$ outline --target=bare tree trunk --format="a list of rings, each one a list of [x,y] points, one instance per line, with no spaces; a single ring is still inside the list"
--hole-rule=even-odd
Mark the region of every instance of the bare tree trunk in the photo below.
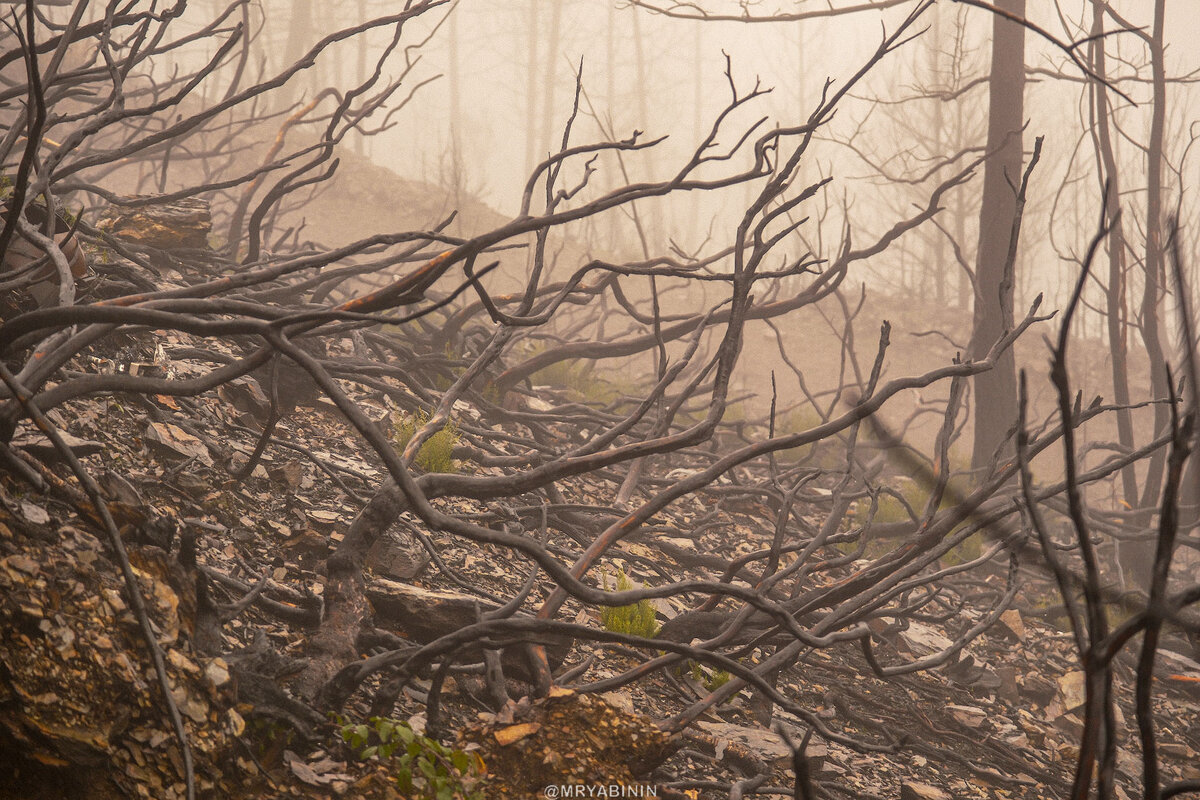
[[[369,42],[369,37],[365,36],[357,48],[356,81],[360,84],[366,80],[367,74],[367,54]],[[365,155],[366,145],[366,137],[356,132],[353,136],[355,152],[360,156]],[[357,21],[361,23],[367,21],[367,0],[357,0]]]
[[[968,211],[966,202],[961,192],[955,194],[955,202],[954,229],[955,241],[961,244],[966,240],[966,219]],[[970,306],[973,287],[971,277],[965,270],[960,269],[957,287],[958,289],[957,308],[964,313]]]
[[[312,29],[313,15],[312,0],[293,0],[284,57],[285,63],[295,63],[302,57],[312,43],[313,33]],[[299,100],[304,94],[304,81],[302,76],[296,76],[288,97],[293,102]]]
[[[537,152],[537,133],[534,127],[536,118],[536,96],[539,66],[538,52],[539,42],[538,9],[540,0],[529,0],[529,16],[527,25],[528,41],[526,56],[528,61],[525,108],[526,136],[525,174],[529,175],[537,161],[535,157]]]
[[[944,304],[946,300],[948,274],[948,261],[945,237],[933,230],[932,237],[934,267],[932,277],[934,283],[933,292],[934,297],[939,306]],[[948,88],[943,85],[943,56],[940,45],[944,28],[942,17],[947,11],[945,7],[935,7],[932,28],[931,45],[929,49],[929,71],[936,81],[939,91]],[[933,104],[934,115],[933,128],[933,152],[938,153],[945,152],[946,140],[944,103],[938,99]]]
[[[1023,93],[1024,83],[1024,26],[994,14],[991,73],[989,83],[988,159],[985,167],[976,273],[977,285],[970,355],[980,359],[1013,324],[1013,263],[1008,259],[1016,209],[1015,185],[1019,182],[1022,158]],[[1004,441],[1017,418],[1015,361],[1011,349],[1000,356],[994,368],[975,378],[975,419],[972,467],[980,471],[1005,462],[1014,452],[1013,441]],[[1017,17],[1024,18],[1025,0],[1001,0],[996,7]]]
[[[461,213],[456,217],[455,224],[461,231],[464,222],[462,217],[465,169],[460,134],[462,122],[461,116],[460,31],[458,22],[459,12],[455,10],[449,14],[448,49],[448,104],[450,112],[449,135],[450,133],[449,176],[454,181],[451,188],[454,206]]]
[[[693,51],[694,55],[693,70],[693,142],[700,142],[705,135],[703,109],[705,78],[703,66],[704,60],[703,23],[693,23]],[[701,218],[701,197],[699,193],[692,193],[689,220],[686,231],[697,242],[702,241],[705,224]]]
[[[967,239],[967,222],[969,211],[969,203],[964,191],[953,192],[953,225],[954,241],[959,248],[963,248]],[[957,309],[965,312],[971,305],[974,294],[973,275],[960,265],[958,272],[957,293]],[[952,62],[965,60],[967,51],[966,42],[966,24],[960,7],[955,16],[954,50],[952,56]],[[953,117],[956,128],[954,141],[961,143],[968,141],[968,130],[971,126],[963,102],[953,104]],[[952,79],[953,88],[962,89],[962,77],[955,72]]]
[[[551,11],[549,32],[546,42],[544,65],[542,71],[543,86],[542,115],[540,138],[540,150],[535,160],[546,158],[551,152],[556,150],[555,133],[554,105],[556,84],[555,75],[560,66],[557,61],[559,53],[563,0],[550,0]]]
[[[1163,47],[1165,0],[1155,0],[1154,25],[1149,44],[1152,71],[1153,103],[1150,136],[1148,144],[1145,274],[1142,302],[1142,336],[1147,352],[1150,374],[1152,396],[1160,399],[1169,396],[1171,391],[1166,372],[1167,363],[1161,340],[1158,307],[1162,294],[1162,279],[1164,272],[1164,249],[1162,237],[1162,174],[1164,134],[1166,111],[1166,85]],[[1160,493],[1166,454],[1161,449],[1150,459],[1140,505],[1148,508],[1154,504]],[[1154,557],[1154,544],[1148,542],[1129,556],[1130,567],[1135,571],[1138,585],[1149,585],[1149,570]],[[1155,405],[1154,429],[1156,434],[1165,430],[1169,424],[1169,410],[1164,404]],[[1148,512],[1142,522],[1148,524],[1150,520]]]
[[[1128,374],[1128,344],[1124,329],[1128,319],[1125,250],[1125,243],[1120,215],[1120,184],[1110,125],[1111,108],[1108,102],[1108,89],[1098,83],[1092,83],[1094,118],[1093,130],[1106,188],[1106,204],[1110,229],[1108,240],[1109,269],[1106,313],[1107,335],[1110,346],[1114,401],[1119,406],[1127,406],[1130,401]],[[1106,56],[1103,35],[1103,8],[1096,4],[1093,8],[1093,70],[1102,78],[1106,73]],[[1119,444],[1128,450],[1133,450],[1134,438],[1131,412],[1126,408],[1119,408],[1116,415]],[[1132,463],[1121,471],[1122,494],[1125,501],[1131,507],[1138,504],[1136,472]]]

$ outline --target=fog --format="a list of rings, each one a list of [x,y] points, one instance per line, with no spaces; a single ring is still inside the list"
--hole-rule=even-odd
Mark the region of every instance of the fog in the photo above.
[[[265,788],[379,797],[586,796],[565,778],[701,797],[890,797],[929,798],[1175,796],[1195,789],[1200,539],[1200,318],[1200,4],[1192,0],[346,0],[198,0],[0,2],[0,797],[80,796],[102,782],[137,797],[264,796]],[[909,748],[914,725],[938,747]]]
[[[725,22],[723,16],[787,14],[790,7],[710,3],[702,9],[716,20],[681,19],[605,0],[514,3],[460,1],[422,19],[413,39],[431,38],[418,49],[406,87],[420,86],[386,131],[360,140],[352,133],[346,143],[396,173],[442,185],[450,183],[505,215],[516,213],[531,168],[557,148],[574,99],[576,70],[581,74],[581,108],[573,142],[629,137],[636,129],[646,138],[667,137],[653,150],[626,156],[624,167],[632,180],[663,179],[682,164],[730,98],[726,67],[743,93],[758,84],[771,91],[742,116],[784,125],[802,123],[814,109],[827,82],[834,90],[864,63],[882,35],[909,11],[905,3],[880,11],[779,22]],[[890,179],[919,174],[936,159],[982,143],[986,125],[986,88],[977,82],[986,72],[991,20],[986,10],[940,2],[922,23],[926,31],[885,60],[822,129],[801,173],[807,178],[833,176],[823,227],[835,237],[846,207],[859,211],[852,223],[877,233],[892,215],[914,201]],[[1086,77],[1057,44],[1031,32],[1027,44],[1026,137],[1046,136],[1045,152],[1028,200],[1033,220],[1023,236],[1018,305],[1042,291],[1059,301],[1075,280],[1070,261],[1083,252],[1100,205],[1095,166],[1086,149]],[[266,64],[277,67],[332,28],[383,10],[366,1],[329,7],[297,1],[294,8],[275,3],[254,8]],[[1184,3],[1168,10],[1166,72],[1184,79],[1170,86],[1171,161],[1185,175],[1196,175],[1195,156],[1184,158],[1196,116],[1196,88],[1188,77],[1200,67],[1192,42],[1200,33],[1200,12]],[[656,245],[672,240],[691,253],[714,227],[736,225],[746,194],[693,195],[651,205]],[[295,99],[312,97],[318,86],[359,75],[380,53],[385,37],[378,31],[331,49],[289,87]],[[1063,43],[1077,37],[1087,4],[1033,4],[1030,20]],[[904,241],[899,255],[866,265],[862,280],[906,290],[902,261],[928,261],[928,241]],[[1149,132],[1148,89],[1131,82],[1128,101],[1117,98],[1124,133],[1142,142]],[[1147,30],[1152,9],[1144,3],[1116,4],[1127,23]],[[1111,35],[1115,59],[1136,59],[1141,43],[1133,34]],[[616,186],[623,178],[616,164],[607,163],[592,181],[595,189]],[[950,211],[969,217],[977,187],[967,187]],[[1099,336],[1103,320],[1083,311],[1080,330]],[[1131,141],[1120,152],[1134,175],[1141,155]],[[1182,193],[1180,221],[1195,220],[1196,200]],[[921,102],[920,95],[957,88],[964,94]],[[614,233],[602,241],[611,248],[626,237]],[[692,7],[680,5],[674,13],[695,18]],[[644,4],[670,10],[671,2]],[[1178,198],[1180,179],[1168,190]]]
[[[804,306],[777,331],[749,321],[733,385],[753,414],[766,414],[774,393],[785,408],[839,396],[847,374],[865,375],[882,320],[896,329],[885,375],[931,369],[964,353],[979,314],[992,303],[973,297],[988,122],[988,68],[994,15],[977,4],[936,2],[888,53],[872,56],[884,37],[904,23],[914,4],[890,2],[851,13],[784,4],[564,1],[431,3],[396,27],[371,22],[398,9],[372,0],[333,4],[296,1],[184,6],[170,30],[176,44],[146,58],[136,79],[164,83],[203,69],[206,73],[176,106],[180,120],[259,80],[263,88],[216,119],[252,121],[218,157],[192,157],[190,146],[160,148],[104,165],[106,192],[178,192],[274,161],[274,174],[310,149],[346,91],[362,83],[364,117],[340,128],[328,154],[343,159],[331,181],[274,208],[268,224],[316,247],[345,246],[370,235],[445,225],[454,236],[481,236],[509,219],[545,209],[544,174],[526,190],[533,169],[562,148],[635,139],[637,146],[605,147],[563,162],[555,201],[581,207],[623,187],[672,179],[719,124],[694,178],[712,182],[754,167],[756,135],[815,123],[788,183],[814,192],[786,215],[795,229],[776,246],[774,269],[809,261],[817,274],[858,243],[879,242],[846,272],[834,302]],[[1100,221],[1103,186],[1089,45],[1091,3],[1032,4],[1024,46],[1023,155],[1003,177],[1014,193],[1038,139],[1043,140],[1029,182],[1014,264],[1013,306],[1019,311],[1043,296],[1043,310],[1063,308]],[[1104,43],[1111,77],[1102,94],[1111,109],[1110,136],[1126,242],[1146,235],[1148,197],[1153,193],[1161,225],[1178,224],[1178,252],[1184,266],[1196,263],[1195,133],[1200,12],[1185,2],[1167,8],[1163,33],[1164,100],[1155,103],[1147,51],[1154,10],[1143,2],[1111,6]],[[503,265],[486,280],[495,292],[520,292],[534,269],[544,281],[562,280],[590,260],[647,262],[665,256],[704,261],[729,247],[766,177],[655,194],[554,226],[539,246],[535,236],[513,237],[498,252]],[[1072,355],[1084,394],[1113,398],[1109,281],[1098,269],[1085,288],[1071,331],[1086,344]],[[261,175],[245,188],[217,189],[213,230],[236,238],[268,184]],[[1016,344],[1018,365],[1041,377],[1030,384],[1035,410],[1043,416],[1053,408],[1044,347],[1033,335]],[[926,448],[937,430],[936,415],[921,419],[922,395],[913,392],[880,414]],[[661,286],[686,313],[700,313],[724,296],[719,282],[675,282]],[[1119,292],[1133,331],[1144,313],[1138,251],[1129,250]],[[1167,348],[1180,348],[1177,293],[1163,289],[1157,336]],[[1157,108],[1162,106],[1163,175],[1149,192],[1146,153]],[[1145,352],[1134,336],[1129,345],[1133,401],[1151,399]],[[601,365],[649,376],[649,350]],[[803,291],[799,273],[773,283],[768,298]],[[937,210],[925,224],[896,226],[932,201]],[[79,64],[95,64],[96,54],[85,41],[71,50]],[[644,302],[651,285],[631,278],[625,292]],[[1143,436],[1153,428],[1145,409],[1134,415]],[[375,166],[394,174],[396,187],[386,189]],[[67,8],[47,8],[48,17],[67,21]],[[603,320],[574,335],[602,335]],[[85,191],[77,197],[87,205],[103,196]],[[86,169],[67,185],[87,187]],[[1095,436],[1116,436],[1102,421]]]

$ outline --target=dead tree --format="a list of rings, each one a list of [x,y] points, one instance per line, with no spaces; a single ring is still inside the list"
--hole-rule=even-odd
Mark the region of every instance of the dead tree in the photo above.
[[[248,81],[235,2],[198,33],[172,40],[172,15],[111,9],[89,22],[83,7],[58,29],[26,4],[16,52],[0,61],[23,72],[8,94],[24,97],[0,156],[17,165],[0,251],[9,247],[18,225],[56,267],[62,289],[57,307],[28,310],[0,321],[0,455],[11,478],[45,493],[107,536],[107,554],[120,572],[179,745],[188,796],[196,792],[188,726],[172,693],[171,673],[130,557],[152,553],[192,613],[184,647],[195,657],[227,659],[238,680],[239,701],[307,738],[325,735],[325,713],[364,709],[388,716],[415,677],[431,678],[423,705],[436,729],[446,674],[465,663],[485,675],[491,705],[504,708],[515,676],[531,696],[568,683],[592,692],[647,678],[685,657],[729,671],[735,678],[703,696],[680,694],[674,716],[657,722],[660,733],[680,734],[708,709],[748,684],[763,697],[761,719],[785,709],[827,740],[870,751],[898,749],[893,737],[862,738],[837,729],[779,686],[779,677],[807,650],[857,646],[877,675],[890,676],[952,662],[1013,600],[1028,527],[1020,514],[1063,497],[1075,521],[1079,486],[1108,478],[1168,440],[1050,486],[1024,485],[1025,507],[1013,503],[1014,461],[960,497],[949,486],[949,455],[967,382],[993,369],[1038,316],[1040,299],[985,351],[919,375],[884,380],[890,328],[884,325],[869,373],[838,387],[819,424],[792,431],[747,424],[715,448],[749,321],[772,320],[838,295],[850,270],[935,218],[944,194],[972,179],[978,160],[943,178],[915,210],[870,241],[844,232],[832,253],[810,253],[796,235],[804,209],[827,181],[804,185],[797,172],[821,130],[862,79],[912,36],[929,3],[919,3],[853,75],[826,87],[821,102],[803,124],[737,126],[737,112],[755,107],[765,90],[742,91],[728,69],[728,105],[672,177],[595,190],[591,180],[604,158],[653,148],[661,138],[576,142],[577,101],[558,150],[532,169],[518,214],[483,234],[454,238],[437,229],[380,233],[339,248],[264,249],[274,211],[331,174],[339,142],[395,96],[405,79],[381,83],[381,69],[349,91],[324,94],[287,114],[230,115],[283,86],[333,41],[385,27],[395,36],[381,60],[399,51],[409,22],[444,5],[429,0],[331,35],[279,74]],[[320,591],[302,590],[264,574],[250,580],[207,562],[234,544],[192,519],[176,541],[151,502],[119,501],[92,476],[98,465],[73,451],[55,418],[109,393],[133,400],[164,421],[162,397],[180,409],[168,419],[198,442],[196,455],[221,455],[196,473],[213,482],[246,485],[265,451],[291,446],[277,426],[304,401],[336,409],[341,438],[356,442],[378,477],[369,481],[307,453],[357,506],[354,521],[319,547]],[[134,155],[158,156],[158,177],[195,136],[197,160],[263,124],[284,136],[323,106],[320,134],[293,149],[269,147],[253,169],[167,194],[166,201],[230,191],[218,213],[237,238],[218,253],[168,257],[80,225],[124,261],[118,275],[133,285],[78,292],[61,248],[30,225],[28,208],[39,197],[52,221],[57,197],[80,191],[129,209],[162,204],[165,198],[121,198],[102,188],[115,164]],[[552,282],[544,244],[548,233],[639,201],[748,186],[755,192],[736,226],[701,259],[654,253],[638,263],[591,259]],[[865,425],[901,392],[937,384],[948,385],[929,498],[884,552],[859,560],[878,533],[870,512],[850,519],[851,504],[876,505],[878,465],[856,445]],[[766,546],[731,560],[674,546],[675,570],[642,556],[661,581],[613,591],[597,573],[624,546],[661,522],[665,513],[692,499],[711,503],[713,514],[761,500],[773,528]],[[877,652],[872,620],[899,624],[923,610],[953,608],[938,584],[951,574],[987,567],[994,556],[1009,563],[1001,588],[990,587],[981,618],[940,652],[912,664],[890,665]],[[445,579],[468,595],[420,606],[434,624],[412,611],[412,594],[374,581],[367,564],[375,544],[397,523],[407,527]],[[533,391],[534,381],[557,364],[650,356],[647,378],[603,399]],[[562,612],[672,598],[687,607],[654,639],[561,620]],[[172,356],[196,371],[142,374],[82,368],[89,356],[108,358],[126,342],[169,335]],[[448,542],[522,564],[525,585],[492,592],[460,574],[441,559]],[[233,649],[225,639],[230,621],[251,614],[303,631],[302,661],[277,652],[263,633]],[[216,44],[214,55],[194,72],[158,86],[143,70],[152,56],[200,39]],[[202,420],[204,397],[237,391],[251,395],[260,423],[212,432]],[[569,660],[580,644],[619,645],[637,654],[637,665],[614,678],[587,680],[588,663]],[[1058,424],[1021,439],[1023,463],[1109,408],[1064,409]],[[460,437],[453,456],[478,465],[477,473],[423,469],[421,450],[451,423]],[[497,293],[498,254],[533,240],[532,267],[516,293]],[[661,301],[699,282],[721,286],[723,298],[705,308],[669,308]],[[58,467],[13,446],[15,430],[28,420],[51,442]],[[839,462],[781,467],[777,456],[837,440]],[[1143,630],[1195,600],[1165,594],[1152,588]],[[970,536],[988,530],[988,545],[965,565],[945,566],[940,559]],[[210,106],[195,102],[195,87],[232,69],[228,93]],[[57,71],[71,45],[94,43],[102,63]],[[380,404],[409,415],[407,442],[368,409]],[[737,793],[765,787],[769,773],[747,758]],[[828,513],[818,529],[797,521],[801,501]],[[591,481],[589,503],[563,495],[571,481]],[[237,460],[224,436],[242,438],[250,455]],[[622,489],[628,466],[645,464],[636,486]],[[376,270],[378,289],[345,282]],[[645,300],[627,290],[632,281],[653,282]],[[592,340],[598,325],[622,333]],[[670,454],[681,473],[653,459]]]

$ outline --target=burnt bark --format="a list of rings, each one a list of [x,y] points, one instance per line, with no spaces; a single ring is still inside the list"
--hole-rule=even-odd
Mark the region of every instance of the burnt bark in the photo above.
[[[1166,292],[1165,277],[1166,246],[1163,235],[1163,187],[1164,141],[1167,103],[1164,51],[1165,0],[1155,0],[1153,29],[1147,42],[1151,58],[1153,102],[1150,135],[1146,150],[1147,170],[1146,227],[1143,292],[1141,300],[1141,337],[1146,349],[1150,371],[1152,397],[1160,399],[1171,397],[1173,391],[1167,376],[1168,363],[1162,341],[1162,321],[1159,314],[1159,306]],[[1154,555],[1154,542],[1134,543],[1125,553],[1136,587],[1149,586]],[[1166,454],[1161,451],[1150,458],[1139,507],[1150,509],[1159,495],[1166,467]],[[1161,403],[1154,407],[1154,429],[1157,434],[1171,425],[1170,409]],[[1139,521],[1148,525],[1153,513],[1147,510]]]
[[[977,256],[974,328],[969,350],[971,358],[980,358],[1013,324],[1015,251],[1010,253],[1017,207],[1017,188],[1022,162],[1025,27],[1001,15],[994,15],[989,100],[988,135]],[[976,378],[974,390],[974,436],[971,468],[985,473],[995,464],[1003,464],[1016,452],[1009,432],[1017,417],[1017,390],[1015,360],[1010,350],[1000,355],[994,368]],[[1002,0],[996,7],[1019,17],[1024,18],[1025,0]]]

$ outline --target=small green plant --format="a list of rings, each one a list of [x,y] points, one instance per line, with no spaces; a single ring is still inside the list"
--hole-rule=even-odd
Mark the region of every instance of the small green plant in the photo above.
[[[607,631],[650,638],[654,637],[659,629],[653,606],[647,598],[626,606],[604,607],[601,611],[601,621]],[[635,588],[623,569],[619,569],[616,578],[616,591],[627,591]],[[607,576],[604,576],[604,590],[609,591]]]
[[[295,736],[295,732],[293,728],[284,722],[270,718],[254,716],[247,720],[246,735],[256,754],[261,760],[272,761],[285,749],[292,746]]]
[[[580,399],[605,406],[610,406],[629,396],[637,396],[639,389],[635,381],[622,381],[611,373],[604,375],[597,374],[594,361],[581,359],[565,359],[553,363],[532,374],[529,380],[536,385],[546,385],[568,389]],[[542,347],[536,346],[529,349],[527,358],[544,351]]]
[[[691,675],[693,679],[711,693],[727,683],[731,679],[731,675],[728,671],[721,669],[710,670],[699,663],[689,661]]]
[[[957,566],[975,560],[981,556],[984,550],[985,538],[984,533],[976,533],[965,539],[941,557],[941,562],[947,566]]]
[[[350,724],[339,718],[341,738],[362,761],[376,758],[387,763],[405,797],[427,800],[484,800],[484,794],[479,785],[487,772],[482,760],[476,753],[451,749],[430,738],[417,734],[406,721],[371,716],[366,723]]]
[[[741,400],[727,404],[721,419],[722,424],[730,425],[734,425],[738,423],[744,423],[748,421],[748,413],[745,401]]]
[[[452,457],[454,449],[461,437],[452,419],[421,445],[415,460],[418,467],[428,473],[454,473],[459,470]],[[403,452],[416,432],[428,422],[429,415],[421,410],[416,416],[406,415],[397,410],[392,413],[392,441],[398,451]]]
[[[882,524],[910,522],[924,513],[933,489],[933,481],[901,477],[889,492],[880,491],[874,515],[870,517],[872,524]],[[965,461],[952,457],[950,477],[938,505],[938,512],[955,506],[972,491],[972,479]],[[955,566],[978,558],[984,550],[984,535],[977,534],[967,538],[943,556],[941,562],[948,566]],[[864,524],[870,515],[870,500],[859,500],[849,514],[854,524]],[[892,549],[894,544],[882,541],[869,541],[865,557],[873,558]],[[838,546],[843,553],[854,550],[851,542],[848,551],[845,546]]]
[[[903,477],[898,480],[891,492],[881,492],[878,497],[878,505],[873,519],[874,523],[896,523],[910,521],[915,513],[918,519],[924,511],[933,489],[933,482]],[[939,501],[938,511],[954,506],[972,490],[971,479],[965,465],[955,462],[946,488]],[[865,520],[869,507],[869,502],[861,501],[853,513],[857,522],[860,517]]]
[[[795,463],[807,460],[807,465],[826,470],[835,470],[845,467],[846,459],[843,441],[835,435],[815,442],[779,452],[776,458],[785,463]],[[807,431],[823,424],[824,420],[812,405],[806,403],[791,410],[776,424],[776,436],[784,436]]]

